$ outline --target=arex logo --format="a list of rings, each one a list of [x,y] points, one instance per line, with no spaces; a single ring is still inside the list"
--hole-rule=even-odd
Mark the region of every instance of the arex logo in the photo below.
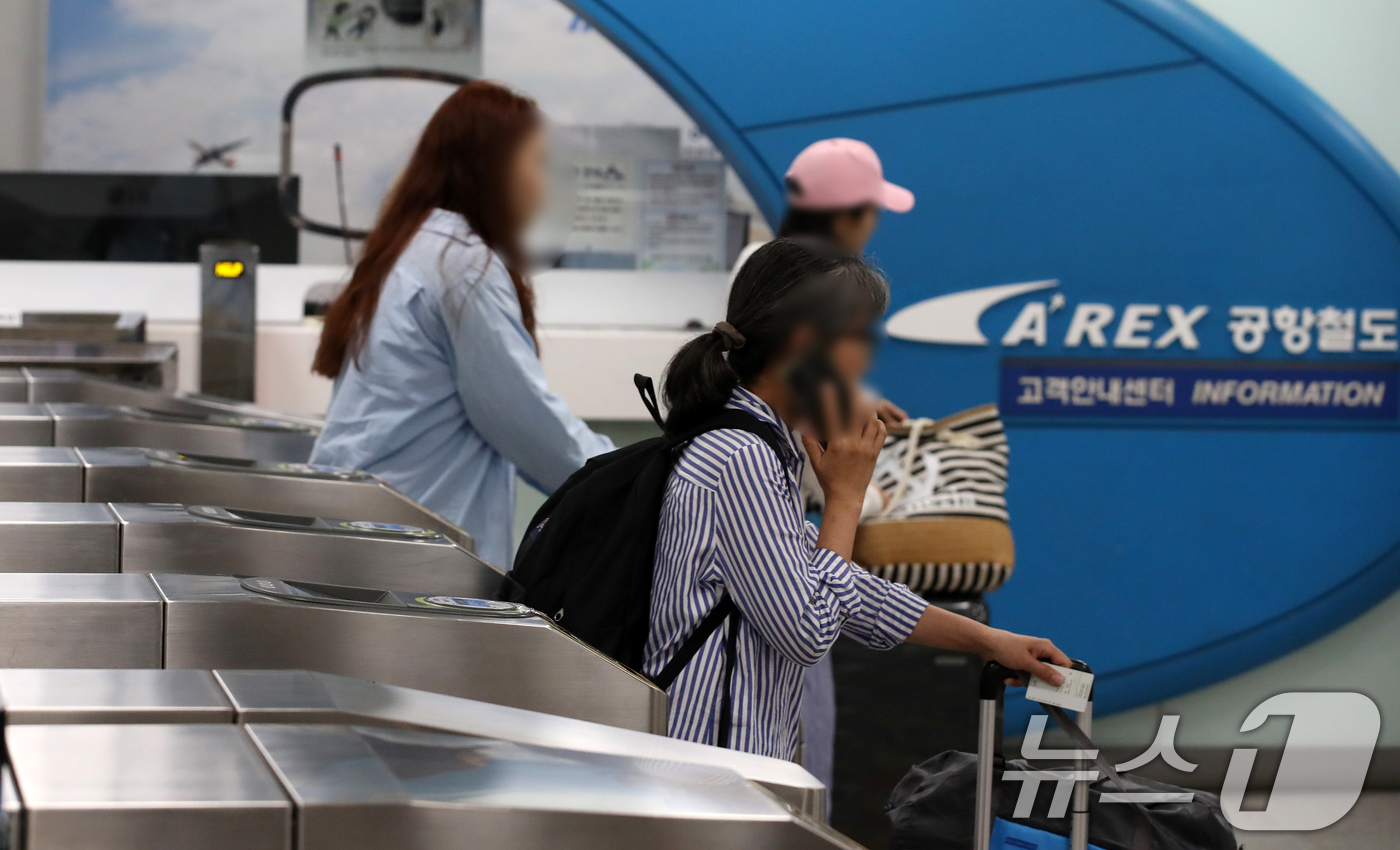
[[[1236,351],[1252,355],[1262,348],[1272,330],[1278,332],[1285,352],[1299,356],[1314,348],[1322,353],[1389,352],[1400,350],[1396,308],[1325,305],[1318,308],[1285,305],[1230,305],[1226,329]],[[1129,303],[1120,312],[1111,304],[1090,302],[1077,304],[1070,313],[1062,341],[1064,349],[1090,348],[1130,350],[1198,350],[1201,346],[1198,326],[1212,310],[1209,305]],[[1042,280],[991,286],[940,295],[901,309],[887,321],[886,330],[891,337],[927,343],[984,346],[990,342],[979,327],[986,309],[1017,296],[1059,287],[1059,280]],[[1058,291],[1048,300],[1029,300],[999,340],[1003,347],[1046,347],[1051,337],[1051,315],[1067,308],[1064,294]]]
[[[1000,336],[999,402],[1003,414],[1011,417],[1209,419],[1228,425],[1233,420],[1265,418],[1303,422],[1368,419],[1377,424],[1393,423],[1400,411],[1400,365],[1393,359],[1349,359],[1338,355],[1393,353],[1400,349],[1395,307],[1357,306],[1232,305],[1218,309],[1209,304],[1130,303],[1120,307],[1092,301],[1069,306],[1057,280],[1040,280],[983,287],[933,297],[899,310],[885,324],[891,338],[954,346],[990,346],[980,324],[984,314],[991,306],[1031,293],[1053,290],[1049,298],[1028,299]],[[1103,350],[1153,355],[1137,359],[1079,358],[1066,356]],[[1238,355],[1230,360],[1201,357],[1232,348]],[[1229,316],[1225,323],[1211,323],[1208,317],[1217,312]],[[1264,350],[1274,332],[1277,345]],[[1302,358],[1314,350],[1321,358]]]

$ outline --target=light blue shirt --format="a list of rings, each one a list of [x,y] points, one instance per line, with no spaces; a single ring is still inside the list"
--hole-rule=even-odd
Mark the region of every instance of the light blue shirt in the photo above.
[[[545,493],[551,493],[590,457],[613,449],[610,439],[594,433],[548,388],[534,343],[523,324],[520,304],[505,266],[456,213],[434,210],[388,274],[358,363],[347,360],[335,384],[325,426],[312,454],[311,462],[371,471],[402,492],[462,527],[475,538],[478,555],[503,568],[509,569],[517,473]]]

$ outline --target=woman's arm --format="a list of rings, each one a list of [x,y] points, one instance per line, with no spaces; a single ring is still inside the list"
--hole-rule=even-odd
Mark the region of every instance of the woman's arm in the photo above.
[[[570,412],[564,400],[549,390],[534,344],[520,318],[519,303],[506,270],[494,257],[480,281],[451,283],[444,304],[444,318],[452,344],[458,393],[470,424],[494,448],[516,465],[523,477],[549,494],[592,456],[611,450],[614,444],[606,437],[592,432],[585,423]]]
[[[834,551],[849,561],[866,488],[887,431],[872,409],[858,431],[854,426],[846,433],[833,437],[824,451],[818,442],[804,435],[803,440],[827,499],[818,546]],[[1041,659],[1067,667],[1070,660],[1049,641],[990,628],[971,619],[931,606],[926,606],[904,641],[977,654],[1016,670],[1032,673],[1055,685],[1063,678]],[[908,588],[886,582],[858,569],[856,590],[870,602],[850,627],[853,636],[872,646],[887,646],[890,633],[900,628],[911,607],[923,604]],[[835,394],[826,392],[827,422],[839,421],[835,415]]]
[[[768,446],[756,439],[727,458],[717,483],[714,520],[718,553],[717,565],[726,588],[747,621],[766,641],[795,663],[810,666],[822,658],[862,599],[855,588],[855,569],[836,551],[813,547],[807,524],[795,506],[786,472]]]
[[[1063,677],[1044,662],[1048,662],[1065,667],[1070,666],[1070,659],[1049,640],[1027,636],[989,627],[969,618],[929,605],[906,642],[976,654],[988,660],[993,660],[1011,669],[1033,674],[1054,685],[1059,685]]]

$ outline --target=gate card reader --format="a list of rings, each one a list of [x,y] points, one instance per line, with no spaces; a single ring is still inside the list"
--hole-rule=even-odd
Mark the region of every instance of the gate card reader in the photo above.
[[[498,600],[440,595],[425,595],[368,588],[289,581],[267,578],[246,578],[239,582],[245,590],[291,601],[360,607],[382,607],[411,609],[415,612],[450,614],[468,613],[474,616],[519,618],[538,616],[537,612],[522,605]]]
[[[358,536],[402,540],[431,541],[445,541],[445,537],[438,532],[409,525],[358,520],[345,520],[199,505],[185,508],[191,515],[249,527],[276,529],[293,529],[309,532],[348,533]]]
[[[436,531],[470,552],[475,548],[469,533],[398,492],[378,477],[366,472],[290,461],[267,461],[155,449],[120,447],[81,448],[28,446],[0,446],[0,500],[46,502],[150,502],[219,505],[226,508],[309,516],[322,515],[353,517],[357,521],[406,525]]]
[[[0,502],[0,572],[176,572],[240,576],[279,575],[296,580],[355,586],[377,586],[397,590],[427,588],[444,597],[492,598],[498,593],[504,573],[436,531],[398,523],[316,517],[201,505],[121,503]]]

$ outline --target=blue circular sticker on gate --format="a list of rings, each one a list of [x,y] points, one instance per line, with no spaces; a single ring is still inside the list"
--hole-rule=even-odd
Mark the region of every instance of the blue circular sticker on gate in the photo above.
[[[418,527],[400,524],[365,521],[346,521],[339,523],[340,526],[349,529],[368,532],[421,537],[436,537],[441,536],[436,532]]]
[[[480,612],[507,613],[521,613],[529,611],[522,606],[513,603],[475,598],[448,596],[430,596],[419,600],[431,605]]]

